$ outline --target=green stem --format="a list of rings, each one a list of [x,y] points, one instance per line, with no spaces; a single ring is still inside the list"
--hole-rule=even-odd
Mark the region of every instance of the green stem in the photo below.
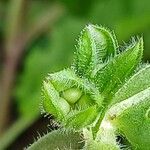
[[[93,139],[95,139],[97,135],[97,131],[98,132],[102,121],[105,115],[107,110],[108,110],[109,104],[110,104],[112,99],[111,96],[108,96],[107,100],[104,96],[103,101],[103,105],[102,105],[98,108],[99,116],[97,120],[95,126],[94,124],[94,128],[93,126],[92,129]]]
[[[16,65],[17,59],[16,52],[15,52],[18,47],[19,46],[14,47],[14,41],[16,38],[19,32],[20,27],[21,15],[22,10],[23,6],[24,0],[12,0],[9,5],[10,9],[9,7],[8,17],[6,18],[7,22],[6,29],[7,29],[5,35],[5,46],[4,44],[5,52],[5,58],[2,72],[1,73],[0,86],[1,90],[0,97],[0,111],[1,109],[0,118],[0,134],[3,132],[7,125],[7,121],[9,120],[8,116],[9,112],[11,91],[13,84],[14,79],[16,70]],[[17,45],[21,45],[19,44],[17,43]]]
[[[97,135],[97,131],[98,132],[102,121],[105,115],[105,113],[107,109],[106,107],[101,107],[97,110],[99,111],[99,115],[98,120],[97,119],[95,126],[94,124],[94,128],[93,126],[92,129],[93,139],[95,139]]]
[[[0,150],[3,150],[7,148],[10,144],[14,142],[17,137],[30,126],[31,126],[32,123],[36,120],[38,116],[37,117],[33,116],[35,117],[21,117],[12,125],[0,139]]]
[[[24,6],[25,0],[11,0],[9,6],[9,10],[7,16],[7,30],[5,32],[6,43],[5,41],[6,52],[7,54],[11,52],[12,44],[13,46],[16,39],[22,28],[21,29],[22,21],[23,8]]]

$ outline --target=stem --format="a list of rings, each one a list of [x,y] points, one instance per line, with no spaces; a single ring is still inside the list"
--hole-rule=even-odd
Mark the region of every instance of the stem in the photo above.
[[[92,129],[93,139],[95,139],[97,135],[97,131],[98,132],[102,121],[105,115],[105,113],[107,109],[106,107],[101,107],[97,110],[99,111],[99,115],[98,120],[97,119],[95,126],[94,124],[94,128],[93,126]]]
[[[46,31],[52,26],[53,26],[53,25],[64,12],[64,10],[63,6],[58,3],[54,3],[54,4],[50,6],[50,8],[40,15],[38,18],[24,34],[26,34],[26,42],[27,44],[30,40],[31,42],[31,39],[35,39],[37,36]]]
[[[6,128],[6,125],[9,119],[8,115],[9,113],[10,102],[9,101],[13,84],[15,78],[17,65],[18,64],[18,60],[20,56],[21,51],[20,50],[22,44],[20,43],[16,43],[15,41],[17,36],[18,36],[20,29],[22,9],[23,8],[24,0],[13,0],[10,2],[9,15],[8,13],[7,24],[7,29],[5,34],[6,38],[5,45],[5,57],[4,64],[1,77],[1,83],[0,104],[1,102],[0,109],[1,110],[0,117],[0,134],[2,133],[4,128]],[[19,55],[17,55],[17,50],[19,53]]]
[[[107,109],[108,111],[109,104],[110,104],[112,99],[111,96],[108,96],[107,100],[104,96],[103,100],[103,104],[99,109],[98,107],[99,116],[94,126],[93,128],[92,126],[93,139],[95,139],[97,135],[97,131],[98,132],[103,119],[105,116]]]
[[[27,45],[34,39],[47,29],[48,29],[49,26],[53,25],[54,22],[56,22],[62,13],[62,10],[58,4],[53,4],[50,10],[46,10],[47,14],[43,14],[39,19],[26,33],[22,34],[21,22],[21,18],[23,11],[22,12],[24,1],[25,0],[12,0],[11,5],[12,8],[9,10],[11,10],[8,17],[8,27],[6,28],[10,29],[6,32],[5,53],[5,57],[4,64],[1,77],[0,90],[0,111],[1,109],[0,118],[0,135],[1,135],[5,128],[9,119],[8,119],[11,101],[10,100],[12,88],[13,88],[14,84],[15,76],[16,78],[18,64],[19,64],[25,49],[26,45]]]
[[[5,45],[6,55],[10,53],[11,51],[12,53],[12,45],[14,45],[14,43],[22,28],[21,29],[22,24],[23,12],[24,9],[23,9],[25,2],[25,0],[11,0],[8,8],[9,11],[8,12],[6,25],[7,27],[5,33],[6,38],[5,36],[5,38],[6,42],[5,40]]]
[[[31,125],[38,117],[39,116],[34,117],[36,116],[32,117],[21,117],[12,125],[0,139],[1,143],[0,141],[0,150],[6,149],[11,143],[13,143],[14,140],[24,131],[30,126],[31,126]]]

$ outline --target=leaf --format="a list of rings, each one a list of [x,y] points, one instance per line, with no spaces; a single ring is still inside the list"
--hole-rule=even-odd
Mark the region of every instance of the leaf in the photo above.
[[[110,58],[109,57],[116,55],[117,43],[115,36],[108,30],[103,27],[96,26],[92,25],[88,25],[82,32],[78,42],[77,51],[75,55],[73,67],[77,73],[78,74],[82,76],[88,75],[89,76],[98,68],[104,64],[102,63],[106,61]]]
[[[80,111],[79,111],[68,118],[65,126],[70,128],[71,126],[71,128],[80,129],[91,124],[96,119],[97,115],[98,114],[96,105],[92,106],[84,110]]]
[[[140,70],[127,81],[117,92],[114,97],[112,103],[113,101],[113,103],[122,101],[142,91],[148,88],[149,86],[150,88],[150,65],[148,65],[146,66]]]
[[[133,96],[128,99],[114,105],[108,112],[110,121],[114,124],[116,128],[118,128],[121,133],[123,133],[126,138],[133,147],[134,148],[142,150],[147,150],[149,149],[150,137],[150,115],[149,117],[150,111],[150,88],[147,89]]]
[[[83,147],[84,143],[80,132],[77,132],[72,130],[68,130],[62,129],[64,130],[56,130],[49,133],[40,138],[30,146],[26,149],[29,150],[41,150],[41,148],[45,150],[67,150],[65,149],[70,150],[81,149]]]
[[[123,52],[118,55],[118,56],[111,60],[110,61],[104,68],[99,70],[96,74],[94,78],[94,81],[99,88],[100,92],[102,92],[102,95],[106,96],[114,94],[114,91],[116,91],[120,85],[124,83],[126,78],[128,78],[134,71],[137,66],[141,60],[141,59],[143,52],[143,41],[141,38],[139,41],[134,44],[134,45],[127,48],[126,51]]]

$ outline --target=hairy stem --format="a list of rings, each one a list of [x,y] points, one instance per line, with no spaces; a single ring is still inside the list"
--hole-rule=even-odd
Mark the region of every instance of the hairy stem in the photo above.
[[[99,110],[99,116],[97,120],[95,125],[94,126],[93,128],[92,126],[93,139],[95,139],[97,135],[97,131],[98,132],[102,121],[105,115],[105,113],[107,109],[106,107],[101,107],[97,110]]]

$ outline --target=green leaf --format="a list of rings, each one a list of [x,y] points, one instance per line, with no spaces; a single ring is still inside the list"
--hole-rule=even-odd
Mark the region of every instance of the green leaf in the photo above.
[[[121,133],[123,133],[126,138],[133,147],[134,149],[145,150],[149,150],[150,136],[150,119],[149,115],[150,111],[150,88],[147,89],[133,96],[128,99],[114,105],[109,111],[109,117],[110,121],[114,124],[116,128],[118,128]]]
[[[145,67],[140,70],[127,81],[117,92],[114,97],[112,102],[115,103],[115,102],[119,102],[128,98],[148,88],[149,86],[150,88],[150,65],[146,65]]]
[[[80,129],[91,124],[96,119],[97,115],[98,114],[96,105],[95,105],[93,106],[92,106],[84,110],[80,111],[78,111],[78,112],[74,114],[69,117],[68,118],[65,126],[68,127],[74,128],[76,129]]]
[[[77,73],[78,74],[82,76],[88,75],[89,76],[94,72],[100,67],[103,66],[103,62],[107,61],[109,58],[110,57],[115,55],[116,53],[117,46],[117,42],[115,37],[113,33],[103,27],[96,26],[92,25],[88,25],[82,32],[78,42],[77,51],[75,55],[74,63],[73,66],[75,70]]]
[[[118,56],[111,60],[110,61],[104,68],[99,70],[96,74],[94,78],[94,81],[99,88],[100,92],[102,92],[103,95],[106,96],[114,94],[114,90],[115,92],[119,87],[119,86],[123,84],[128,77],[132,74],[137,66],[141,60],[141,59],[143,52],[143,41],[141,38],[138,42],[134,43],[134,45],[127,48],[126,51],[123,52],[118,55]]]
[[[40,149],[47,150],[70,150],[81,149],[83,147],[84,143],[80,132],[76,132],[72,130],[66,130],[62,129],[64,130],[56,130],[49,133],[40,138],[30,146],[26,149],[29,150],[42,150]]]

